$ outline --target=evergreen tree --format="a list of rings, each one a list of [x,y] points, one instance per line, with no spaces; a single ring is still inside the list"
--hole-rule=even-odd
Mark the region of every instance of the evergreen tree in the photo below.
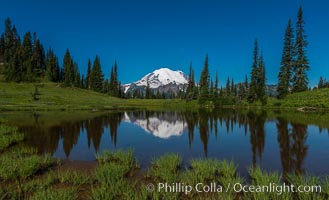
[[[90,81],[91,87],[91,89],[98,92],[102,92],[103,87],[104,77],[103,73],[101,69],[100,60],[98,56],[96,56],[94,61],[91,73]]]
[[[251,75],[251,80],[249,90],[248,100],[249,102],[253,102],[256,101],[257,97],[256,93],[257,89],[257,85],[258,69],[258,43],[257,38],[254,43],[253,61]]]
[[[110,75],[109,88],[109,93],[111,96],[120,97],[122,96],[121,87],[120,83],[118,79],[118,72],[117,65],[117,61],[115,61],[113,66],[112,67]]]
[[[0,63],[3,64],[4,60],[5,45],[5,41],[4,36],[5,35],[1,34],[0,39]]]
[[[278,98],[284,98],[289,92],[291,77],[291,71],[293,67],[294,61],[294,49],[293,38],[294,38],[292,25],[291,24],[291,20],[289,19],[287,27],[285,32],[284,45],[282,54],[281,65],[278,77],[279,81],[278,82],[278,89],[277,87],[278,94]]]
[[[324,82],[322,75],[319,80],[318,87],[320,89],[325,87],[325,80]]]
[[[86,76],[82,75],[80,84],[80,88],[86,89],[84,88],[86,88],[85,81],[86,83],[85,77]]]
[[[11,60],[9,59],[13,57],[13,53],[14,39],[12,26],[11,21],[8,17],[5,21],[5,30],[3,36],[2,34],[3,46],[3,50],[4,57],[3,55],[4,62],[6,65],[7,70],[9,70],[8,68],[10,67],[8,62]]]
[[[4,64],[5,72],[4,70],[5,80],[8,81],[17,81],[17,77],[16,75],[18,71],[19,60],[19,54],[18,54],[20,47],[20,39],[15,26],[12,26],[11,21],[8,17],[5,21],[4,43]]]
[[[10,62],[12,66],[14,74],[13,73],[12,81],[14,81],[18,82],[22,81],[21,78],[23,76],[22,73],[20,63],[21,65],[21,57],[20,53],[21,45],[20,37],[17,32],[17,30],[15,26],[13,26],[13,33],[14,39],[13,54],[12,61]]]
[[[118,71],[117,66],[117,62],[115,59],[114,66],[114,71],[113,69],[114,73],[113,87],[114,91],[113,92],[114,96],[119,97],[120,95],[120,86],[118,78]]]
[[[147,80],[147,85],[145,91],[145,99],[151,99],[152,94],[150,93],[152,93],[150,87],[149,83]]]
[[[66,86],[72,86],[72,85],[74,82],[74,69],[73,62],[69,49],[67,49],[65,54],[64,57],[63,62],[64,78],[64,82]]]
[[[222,86],[221,87],[219,92],[219,96],[222,97],[224,96],[224,90]]]
[[[206,102],[208,100],[209,92],[209,68],[208,59],[208,55],[207,53],[205,60],[205,61],[203,69],[201,73],[199,85],[200,89],[199,103],[201,104]]]
[[[119,96],[119,90],[120,88],[118,78],[117,63],[116,59],[115,61],[111,71],[110,78],[110,95],[117,97]]]
[[[45,63],[46,67],[46,79],[53,82],[59,82],[60,80],[60,68],[58,63],[58,59],[53,50],[51,48],[47,51],[46,55],[46,59]]]
[[[45,59],[44,50],[42,44],[41,44],[39,39],[36,39],[33,45],[32,59],[32,63],[33,73],[36,78],[39,78],[43,76],[45,67],[44,61]],[[36,37],[35,34],[34,32],[34,37]]]
[[[65,69],[61,68],[59,70],[59,82],[64,82],[64,70]]]
[[[159,90],[157,90],[156,95],[156,99],[161,99],[161,94]]]
[[[231,84],[229,76],[227,79],[226,86],[226,94],[227,96],[231,96],[231,85],[229,84]]]
[[[244,97],[245,91],[244,83],[239,83],[238,86],[237,96],[238,96],[241,101]]]
[[[119,98],[123,98],[124,96],[124,92],[121,86],[122,86],[121,83],[121,81],[118,81],[118,96]]]
[[[232,77],[231,85],[231,89],[230,89],[232,96],[236,96],[235,91],[235,85],[234,80]]]
[[[219,95],[218,88],[218,81],[219,83],[218,77],[218,73],[216,70],[216,75],[214,89],[214,96],[215,104],[217,104],[218,99]]]
[[[249,87],[248,77],[249,76],[245,75],[244,88],[243,98],[247,98],[248,97]]]
[[[90,86],[91,71],[91,62],[89,58],[88,61],[87,73],[86,80],[86,89],[90,89],[90,88],[91,84]]]
[[[106,79],[103,84],[103,92],[105,93],[109,93],[110,90],[108,89],[110,88],[109,84],[110,86],[109,81],[110,80]]]
[[[266,95],[266,76],[265,65],[263,57],[263,53],[262,52],[259,59],[259,63],[258,70],[259,71],[257,83],[257,96],[258,100],[262,100],[261,101],[264,106],[267,102]]]
[[[297,21],[296,26],[296,40],[295,44],[296,58],[294,68],[294,72],[292,82],[292,92],[299,92],[308,90],[308,81],[307,71],[310,69],[308,61],[306,54],[306,48],[308,44],[306,40],[306,37],[304,27],[305,22],[304,21],[303,16],[303,12],[302,7],[300,7],[298,13]]]
[[[194,90],[195,84],[194,75],[194,71],[192,65],[192,61],[190,64],[189,74],[188,85],[186,91],[186,100],[191,100],[195,98],[196,98]]]
[[[266,104],[266,78],[265,73],[266,75],[265,69],[265,65],[262,52],[260,56],[258,54],[258,43],[256,39],[255,42],[252,70],[251,75],[251,81],[249,89],[248,101],[250,102],[254,102],[260,99],[263,104]]]
[[[210,88],[209,89],[208,100],[213,101],[214,99],[214,93],[215,89],[214,91],[214,85],[213,81],[210,81]]]
[[[34,76],[32,66],[32,59],[31,61],[32,55],[32,37],[30,32],[28,32],[24,35],[23,42],[21,48],[21,70],[22,80],[25,81],[32,81],[34,80]]]
[[[110,74],[109,87],[109,94],[112,96],[114,96],[114,81],[115,77],[114,72],[114,67],[113,64],[111,70]]]
[[[79,64],[75,63],[73,64],[74,78],[74,86],[76,87],[80,87],[81,83],[81,79],[79,70],[78,65]]]
[[[238,85],[234,85],[234,91],[233,92],[235,97],[239,96],[238,95],[238,87],[239,83]]]

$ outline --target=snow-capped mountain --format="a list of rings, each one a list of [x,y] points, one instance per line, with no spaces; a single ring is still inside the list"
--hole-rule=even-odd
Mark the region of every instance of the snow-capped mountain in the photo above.
[[[149,73],[139,80],[133,83],[131,83],[123,85],[125,93],[130,92],[132,92],[137,89],[143,91],[144,91],[148,83],[152,91],[166,92],[164,93],[171,92],[176,93],[180,90],[183,90],[184,88],[188,83],[188,77],[181,71],[174,71],[168,68],[161,68],[156,70],[151,73]]]
[[[184,121],[177,119],[173,116],[174,120],[169,118],[165,114],[156,116],[148,116],[150,117],[143,116],[139,116],[137,117],[130,113],[125,113],[124,120],[126,122],[132,123],[140,127],[145,131],[155,136],[156,137],[163,139],[167,139],[173,136],[179,136],[183,135],[184,131],[187,127],[187,125]]]

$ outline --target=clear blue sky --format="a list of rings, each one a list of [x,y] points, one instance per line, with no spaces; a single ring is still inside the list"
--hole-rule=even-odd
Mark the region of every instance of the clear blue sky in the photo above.
[[[117,59],[119,71],[119,79],[124,83],[135,81],[147,73],[161,67],[167,67],[181,70],[188,73],[189,64],[192,60],[197,81],[207,52],[209,55],[210,69],[213,79],[216,71],[218,71],[221,84],[225,84],[227,76],[234,77],[236,82],[243,81],[245,74],[250,74],[254,38],[258,37],[260,45],[263,49],[267,70],[268,83],[276,83],[281,56],[284,33],[288,18],[292,19],[295,24],[299,4],[303,6],[309,44],[308,53],[311,69],[309,75],[311,85],[317,84],[320,75],[329,78],[329,2],[325,0],[221,0],[214,1],[172,0],[119,0],[113,1],[109,0],[77,1],[49,0],[45,1],[37,0],[12,0],[0,2],[0,21],[4,24],[5,17],[10,17],[22,35],[27,31],[35,31],[46,48],[51,46],[57,54],[61,62],[66,49],[69,48],[74,58],[78,62],[81,72],[85,73],[88,58],[94,59],[97,53],[100,57],[103,70],[107,78],[114,60]],[[0,30],[2,33],[5,25],[0,25]]]

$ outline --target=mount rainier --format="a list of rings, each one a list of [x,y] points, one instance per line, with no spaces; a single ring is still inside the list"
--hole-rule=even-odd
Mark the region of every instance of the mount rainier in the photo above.
[[[136,90],[140,90],[138,91],[144,92],[148,83],[150,88],[154,93],[157,92],[168,94],[169,93],[173,93],[178,94],[176,93],[180,90],[184,90],[186,87],[188,83],[188,77],[181,71],[174,71],[168,68],[161,68],[156,70],[151,73],[149,73],[139,80],[135,82],[123,85],[124,91],[125,93],[129,92],[133,92]]]

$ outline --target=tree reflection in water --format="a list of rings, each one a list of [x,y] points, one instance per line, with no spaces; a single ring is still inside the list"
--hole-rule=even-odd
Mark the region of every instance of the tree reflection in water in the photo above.
[[[291,123],[291,128],[289,128],[289,123],[285,119],[281,118],[277,118],[278,141],[280,148],[280,154],[283,174],[286,175],[290,173],[299,174],[304,174],[303,164],[307,154],[308,146],[306,145],[307,133],[307,125],[303,125],[294,123]]]
[[[136,125],[146,132],[151,134],[155,137],[165,140],[175,137],[181,137],[186,131],[188,138],[189,152],[198,147],[192,147],[195,140],[200,140],[203,147],[204,156],[208,158],[209,152],[209,141],[212,139],[219,140],[227,134],[235,134],[236,129],[242,130],[244,133],[243,137],[249,137],[251,149],[253,166],[256,166],[262,159],[264,152],[266,141],[266,130],[265,125],[268,121],[268,115],[266,111],[242,111],[223,109],[212,112],[205,110],[200,110],[197,112],[165,112],[143,111],[117,112],[112,112],[91,118],[86,120],[70,121],[61,121],[55,125],[47,126],[40,123],[40,115],[33,113],[33,124],[25,125],[20,125],[20,129],[26,133],[27,138],[26,142],[30,145],[35,147],[41,152],[54,154],[58,148],[58,144],[62,144],[66,157],[70,157],[70,153],[77,143],[82,132],[86,133],[87,139],[87,144],[89,149],[93,148],[95,152],[99,151],[104,133],[109,134],[111,142],[116,148],[118,140],[118,129],[121,123],[125,122]],[[277,139],[279,147],[283,174],[292,173],[298,174],[304,172],[303,166],[308,149],[306,143],[308,126],[287,121],[284,117],[276,117],[275,120],[277,132]],[[199,133],[199,137],[194,136]]]

